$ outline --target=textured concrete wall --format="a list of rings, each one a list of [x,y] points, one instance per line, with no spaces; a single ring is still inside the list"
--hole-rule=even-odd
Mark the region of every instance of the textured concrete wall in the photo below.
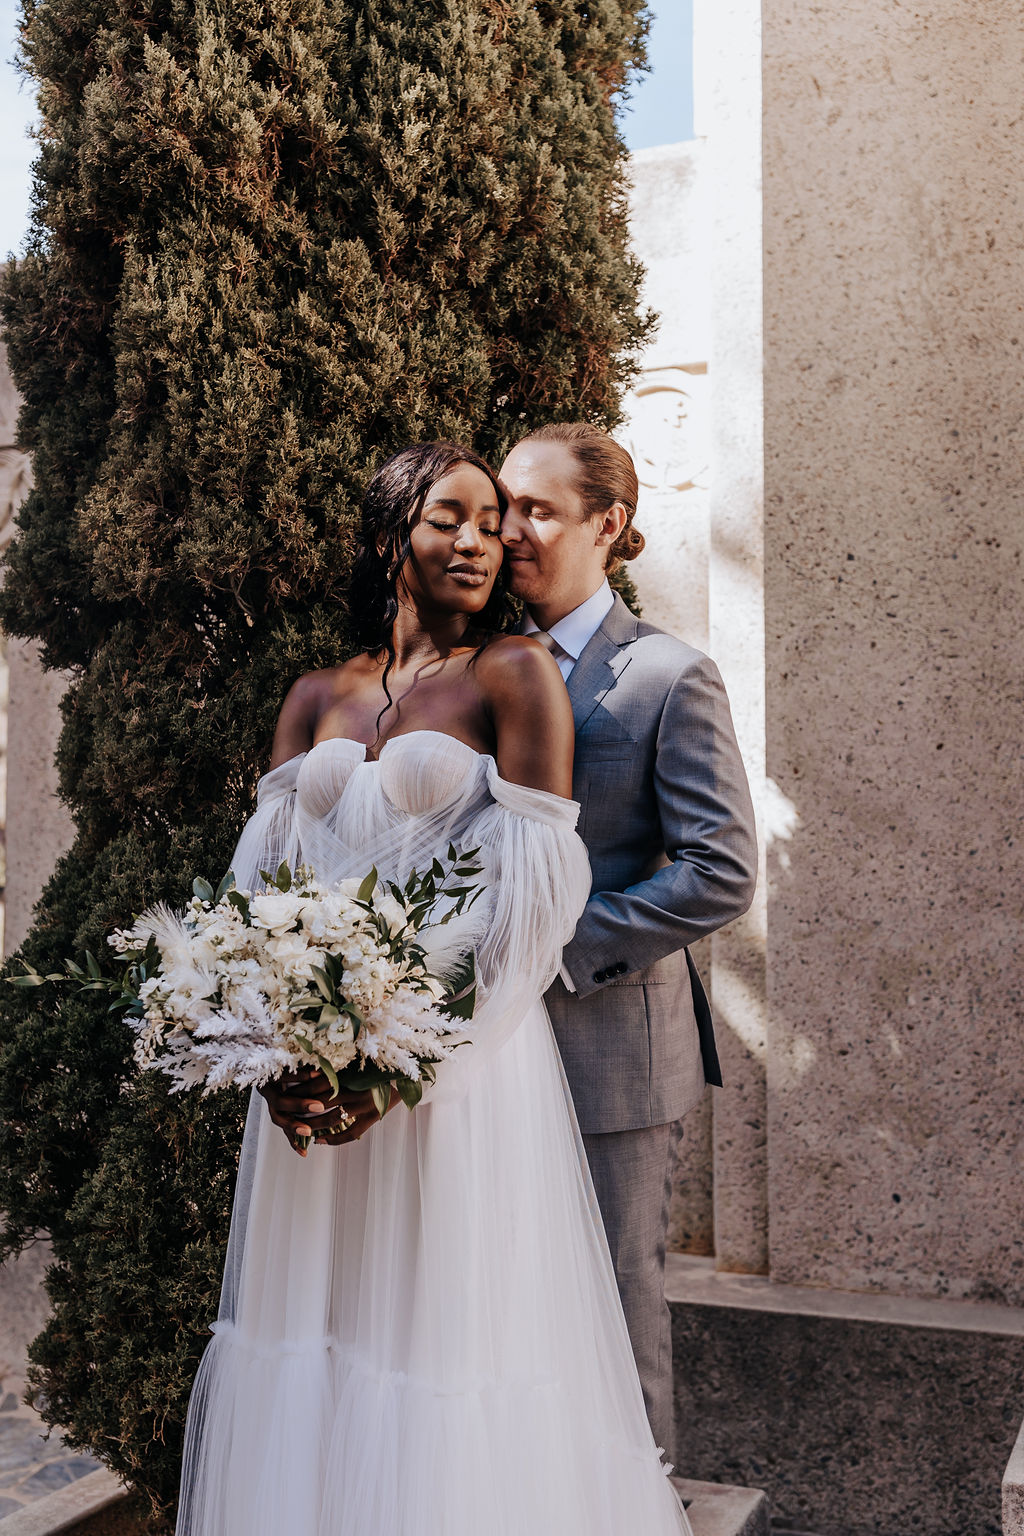
[[[5,955],[17,948],[31,923],[31,909],[59,854],[70,840],[71,823],[63,806],[56,798],[56,778],[52,760],[59,727],[59,700],[64,683],[52,674],[44,674],[35,659],[34,648],[16,640],[5,642],[10,674],[8,749],[5,758],[7,869],[3,939]],[[28,1341],[41,1329],[50,1308],[42,1286],[42,1273],[49,1260],[49,1245],[40,1243],[0,1269],[0,1376],[7,1389],[19,1390],[23,1383]],[[4,348],[0,343],[0,547],[5,545],[12,531],[12,520],[30,484],[29,460],[13,446],[19,401],[7,368]]]
[[[768,770],[800,817],[783,860],[773,860],[769,926],[771,1274],[808,1285],[1024,1302],[1022,969],[1021,714],[1024,668],[1020,605],[1024,487],[1020,467],[1024,333],[1024,113],[1024,11],[1017,0],[934,0],[910,7],[855,0],[838,8],[764,0],[766,582]]]
[[[69,846],[74,826],[58,797],[53,757],[61,725],[59,707],[65,684],[61,675],[43,672],[38,662],[36,644],[8,639],[6,646],[9,680],[6,768],[6,879],[3,953],[10,954],[20,945],[31,924],[32,909],[60,854]],[[30,484],[30,460],[14,446],[19,402],[6,362],[5,350],[0,343],[0,547],[6,544],[13,531],[13,520]]]
[[[779,1529],[828,1536],[1000,1536],[1000,1480],[1019,1425],[1024,1368],[1024,1316],[1016,1309],[990,1304],[853,1295],[781,1285],[765,1278],[716,1274],[709,1262],[670,1256],[666,1288],[673,1316],[679,1465],[685,1476],[762,1487],[769,1493],[773,1522]]]
[[[7,769],[7,873],[4,948],[6,955],[17,949],[31,926],[33,908],[58,858],[71,843],[74,827],[68,812],[58,795],[54,756],[61,725],[60,702],[65,686],[63,675],[41,669],[36,642],[8,640],[9,698]]]

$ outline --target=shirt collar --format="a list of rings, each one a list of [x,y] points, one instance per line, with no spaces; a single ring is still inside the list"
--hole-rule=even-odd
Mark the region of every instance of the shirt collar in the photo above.
[[[548,632],[574,661],[578,659],[586,645],[596,632],[614,603],[614,594],[606,578],[593,595],[553,625]],[[536,633],[540,628],[526,610],[522,628],[524,634]]]

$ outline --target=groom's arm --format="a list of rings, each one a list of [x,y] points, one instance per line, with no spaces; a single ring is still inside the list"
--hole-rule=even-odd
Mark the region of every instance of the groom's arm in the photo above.
[[[596,891],[590,898],[562,960],[578,996],[585,997],[609,981],[646,969],[663,957],[695,942],[747,911],[754,894],[757,863],[753,808],[722,679],[715,664],[701,655],[677,677],[667,693],[657,733],[653,781],[647,789],[655,798],[668,865],[623,891]]]

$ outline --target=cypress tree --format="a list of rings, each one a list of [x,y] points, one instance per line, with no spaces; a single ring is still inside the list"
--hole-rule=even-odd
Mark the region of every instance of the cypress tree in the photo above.
[[[544,421],[585,418],[612,426],[648,322],[637,312],[638,269],[629,254],[616,97],[643,59],[644,0],[24,0],[23,62],[39,87],[43,123],[32,234],[22,261],[7,271],[2,312],[36,478],[8,558],[0,615],[9,633],[41,640],[46,665],[70,672],[58,762],[78,836],[45,890],[21,958],[45,970],[62,955],[100,949],[104,933],[156,899],[182,900],[195,873],[219,875],[248,812],[284,690],[296,675],[346,655],[344,592],[362,486],[375,465],[408,440],[455,436],[497,461],[519,434]],[[175,1494],[185,1402],[216,1300],[244,1104],[237,1095],[170,1097],[158,1079],[133,1074],[127,1028],[99,1002],[3,987],[0,999],[0,1198],[8,1253],[43,1229],[53,1234],[52,1319],[32,1349],[44,1415],[168,1510]]]

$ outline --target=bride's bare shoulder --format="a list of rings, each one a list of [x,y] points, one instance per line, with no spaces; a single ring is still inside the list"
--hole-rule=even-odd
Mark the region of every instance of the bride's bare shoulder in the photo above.
[[[490,638],[479,654],[477,668],[485,674],[499,675],[509,674],[521,677],[535,676],[542,678],[550,673],[553,667],[556,677],[561,675],[549,652],[533,636],[497,634]]]
[[[573,717],[566,686],[553,656],[537,641],[527,636],[502,636],[495,639],[479,657],[478,674],[495,729],[498,769],[501,776],[514,782],[567,797],[571,792],[573,741]]]
[[[310,749],[313,743],[317,726],[324,714],[358,686],[370,662],[370,657],[359,656],[338,666],[320,669],[304,674],[292,683],[283,702],[275,731],[271,760],[272,768]]]

